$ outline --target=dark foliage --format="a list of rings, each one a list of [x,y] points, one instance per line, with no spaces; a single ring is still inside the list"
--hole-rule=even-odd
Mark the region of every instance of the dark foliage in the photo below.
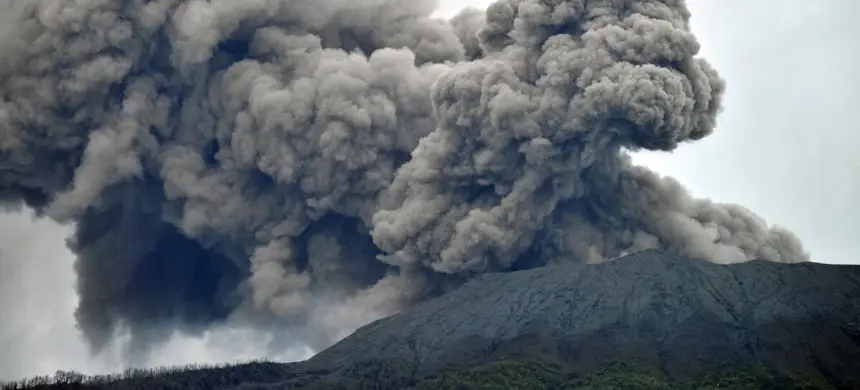
[[[495,361],[471,367],[452,368],[432,377],[414,380],[410,366],[404,362],[368,360],[361,364],[346,368],[336,373],[294,371],[295,365],[257,362],[236,365],[175,367],[147,370],[129,370],[121,374],[92,376],[71,372],[58,372],[53,376],[40,376],[2,385],[1,390],[57,389],[144,389],[148,390],[175,389],[227,389],[378,390],[478,390],[680,390],[687,389],[710,390],[727,389],[740,390],[837,390],[823,378],[795,374],[755,365],[737,368],[685,383],[674,383],[661,374],[658,368],[635,362],[609,362],[590,373],[575,375],[568,371],[564,364],[552,360],[535,357],[515,360]]]
[[[149,369],[132,369],[116,374],[87,376],[76,372],[59,371],[53,376],[46,375],[21,380],[0,385],[1,390],[47,389],[79,389],[83,390],[106,389],[126,390],[173,389],[208,389],[231,388],[250,382],[268,383],[288,378],[291,365],[257,361],[232,365],[193,365],[181,367],[169,367]]]

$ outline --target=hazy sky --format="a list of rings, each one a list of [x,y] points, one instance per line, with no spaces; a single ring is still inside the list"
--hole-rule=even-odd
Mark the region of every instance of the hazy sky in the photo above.
[[[771,222],[785,226],[798,233],[816,262],[837,263],[859,263],[860,246],[855,238],[860,232],[860,208],[853,204],[860,196],[860,160],[852,155],[860,148],[860,123],[855,115],[860,104],[860,71],[854,69],[860,61],[860,29],[853,21],[860,8],[857,0],[823,0],[814,4],[800,0],[694,0],[688,2],[693,14],[693,28],[703,46],[703,54],[729,82],[724,111],[713,136],[682,148],[675,153],[640,155],[639,161],[680,180],[697,196],[745,205]],[[0,215],[0,380],[70,369],[93,372],[118,369],[113,358],[89,359],[75,329],[72,315],[76,301],[71,255],[64,248],[64,238],[69,232],[46,221],[33,222],[27,214]],[[256,356],[266,336],[218,329],[202,340],[177,340],[161,352],[158,364],[223,361]],[[450,16],[466,4],[484,8],[491,0],[440,0],[441,13]],[[302,358],[308,351],[288,351],[278,359]]]

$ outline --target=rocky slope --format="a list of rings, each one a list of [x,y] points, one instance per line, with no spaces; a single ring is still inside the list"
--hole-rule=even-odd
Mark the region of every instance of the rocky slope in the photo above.
[[[496,388],[501,389],[792,389],[860,389],[860,267],[806,263],[790,265],[758,261],[726,266],[685,258],[669,252],[648,251],[598,265],[562,265],[481,277],[439,298],[425,302],[404,313],[371,323],[341,342],[305,362],[281,366],[260,364],[167,374],[143,375],[120,381],[93,381],[87,388],[156,388],[419,389]]]
[[[610,361],[638,361],[658,368],[670,380],[677,381],[753,364],[758,364],[826,378],[839,386],[860,389],[860,267],[836,266],[810,263],[789,265],[758,261],[726,266],[688,259],[672,253],[648,251],[598,265],[566,265],[481,277],[446,295],[401,314],[372,323],[302,365],[306,371],[343,373],[374,359],[400,363],[416,379],[432,376],[451,366],[462,366],[518,356],[546,356],[563,362],[569,371],[586,373]]]

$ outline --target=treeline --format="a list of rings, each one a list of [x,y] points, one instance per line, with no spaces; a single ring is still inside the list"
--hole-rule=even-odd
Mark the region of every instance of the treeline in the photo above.
[[[61,389],[79,389],[83,390],[106,389],[128,390],[173,389],[216,389],[222,387],[232,387],[247,383],[249,379],[258,383],[276,382],[288,375],[288,369],[291,364],[273,363],[259,360],[240,363],[211,365],[194,365],[152,368],[148,369],[128,369],[123,372],[103,375],[86,375],[76,372],[58,371],[53,375],[46,375],[33,377],[11,382],[0,383],[0,390]]]
[[[575,373],[566,368],[563,362],[532,357],[488,362],[473,366],[449,367],[432,376],[416,380],[414,369],[408,362],[371,359],[365,362],[344,367],[334,375],[330,372],[301,370],[292,364],[269,363],[260,361],[234,365],[197,365],[149,369],[135,369],[116,374],[88,376],[79,373],[58,371],[55,375],[35,377],[3,385],[0,390],[61,389],[108,389],[127,390],[197,389],[216,390],[236,389],[249,390],[276,389],[317,390],[400,390],[404,389],[425,390],[497,389],[536,390],[580,390],[603,389],[646,390],[719,390],[723,389],[740,390],[836,390],[834,386],[821,377],[789,373],[759,365],[741,366],[725,371],[715,372],[704,378],[689,378],[679,383],[665,376],[658,368],[643,362],[610,362],[592,371]]]

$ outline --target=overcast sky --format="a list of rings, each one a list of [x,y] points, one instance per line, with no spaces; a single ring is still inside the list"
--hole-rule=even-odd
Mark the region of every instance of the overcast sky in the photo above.
[[[824,0],[813,3],[801,0],[692,0],[693,28],[703,46],[703,55],[717,68],[729,84],[725,104],[715,135],[670,154],[638,155],[638,161],[679,179],[697,196],[745,205],[771,222],[788,227],[801,237],[815,262],[856,264],[860,259],[860,208],[854,204],[860,195],[860,160],[852,154],[860,150],[860,127],[857,116],[860,103],[860,70],[855,69],[860,60],[860,28],[852,21],[860,11],[860,0]],[[89,359],[76,333],[72,316],[76,300],[71,256],[63,246],[68,230],[44,221],[34,221],[26,214],[0,215],[0,380],[71,369],[87,372],[101,372],[119,369],[111,358]],[[265,337],[219,329],[202,340],[177,340],[159,355],[159,364],[224,361],[257,356]],[[441,0],[441,14],[452,15],[465,4],[483,8],[490,0]],[[304,357],[308,351],[290,351],[275,358],[290,360]]]

